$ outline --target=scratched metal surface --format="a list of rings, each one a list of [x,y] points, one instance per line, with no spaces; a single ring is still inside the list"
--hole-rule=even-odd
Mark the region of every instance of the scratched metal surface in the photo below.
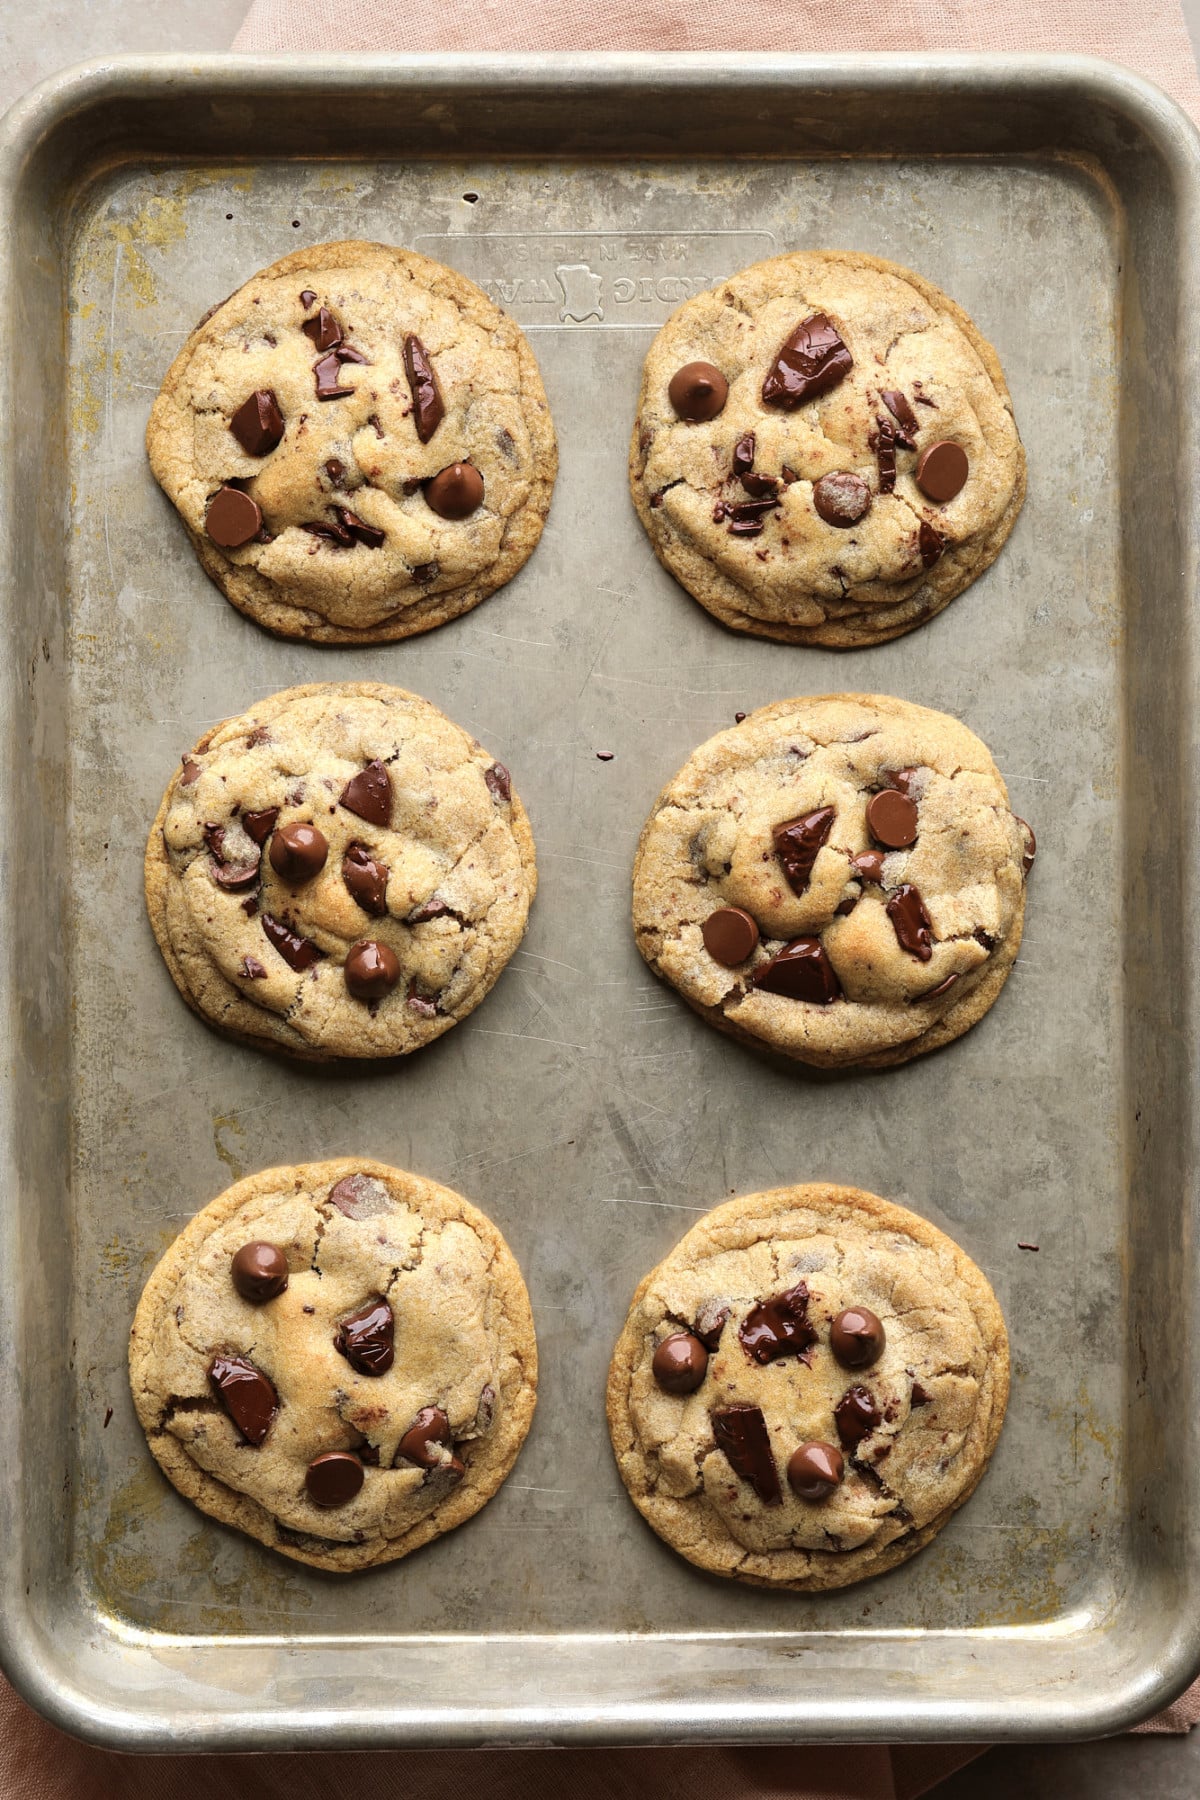
[[[1104,163],[1024,149],[970,157],[790,156],[784,130],[736,163],[619,154],[619,110],[637,101],[634,64],[590,123],[590,154],[520,159],[464,141],[441,156],[356,154],[354,110],[323,99],[331,157],[271,158],[251,100],[230,130],[240,163],[121,152],[59,180],[67,319],[64,404],[49,416],[60,504],[42,553],[60,564],[45,632],[25,631],[15,724],[63,805],[53,825],[63,919],[50,1006],[63,1035],[29,1052],[54,1063],[56,1199],[71,1275],[42,1253],[43,1299],[68,1286],[73,1355],[41,1403],[67,1409],[60,1496],[30,1489],[19,1512],[30,1590],[8,1653],[28,1692],[75,1729],[134,1746],[724,1737],[1018,1734],[1105,1728],[1178,1678],[1195,1644],[1149,1652],[1150,1606],[1182,1593],[1181,1516],[1137,1484],[1149,1442],[1182,1495],[1181,1451],[1152,1438],[1161,1394],[1134,1345],[1164,1323],[1146,1297],[1146,1272],[1186,1230],[1186,1186],[1171,1194],[1132,1115],[1149,1042],[1170,1058],[1135,963],[1155,959],[1132,790],[1170,755],[1172,669],[1143,687],[1141,571],[1121,555],[1137,473],[1122,477],[1122,441],[1149,442],[1151,378],[1130,335],[1169,313],[1177,268],[1131,238],[1130,203]],[[125,1334],[145,1276],[185,1221],[234,1178],[271,1163],[364,1152],[457,1186],[497,1220],[526,1271],[544,1370],[535,1427],[510,1482],[475,1521],[401,1564],[340,1582],[284,1561],[199,1516],[166,1485],[146,1451],[126,1388]],[[831,1597],[776,1596],[701,1577],[644,1528],[616,1478],[602,1412],[606,1361],[636,1282],[702,1211],[730,1194],[817,1176],[858,1184],[907,1204],[951,1233],[992,1279],[1011,1330],[1015,1379],[1006,1429],[981,1491],[902,1572]],[[338,235],[409,243],[469,273],[531,333],[560,437],[561,472],[543,544],[516,582],[460,622],[400,646],[341,653],[274,640],[240,617],[206,581],[143,459],[144,418],[167,365],[199,314],[279,254]],[[1029,501],[996,566],[935,622],[896,643],[852,656],[778,646],[726,634],[658,568],[629,505],[623,466],[640,365],[655,328],[685,295],[776,249],[856,247],[912,265],[957,297],[999,349],[1030,458]],[[1039,843],[1021,958],[988,1019],[948,1051],[892,1072],[820,1079],[749,1054],[710,1031],[640,963],[627,921],[631,853],[654,794],[702,738],[770,699],[847,688],[892,692],[960,715],[989,745]],[[338,676],[392,680],[430,697],[507,763],[533,820],[542,883],[526,941],[485,1006],[437,1045],[400,1067],[313,1072],[225,1043],[184,1010],[153,945],[140,894],[144,833],[177,758],[208,725],[280,687]],[[1177,228],[1184,208],[1135,134],[1168,129],[1128,81],[1117,138]],[[1180,652],[1180,545],[1156,570],[1156,631]],[[1179,1129],[1179,1065],[1172,1061],[1145,1102]],[[899,115],[917,77],[898,69],[875,96]],[[51,1505],[53,1558],[27,1526],[36,1505]],[[1143,1181],[1163,1209],[1163,1231],[1144,1234]],[[243,64],[243,101],[272,80],[268,67]],[[1173,1322],[1185,1316],[1187,1271],[1174,1264]]]

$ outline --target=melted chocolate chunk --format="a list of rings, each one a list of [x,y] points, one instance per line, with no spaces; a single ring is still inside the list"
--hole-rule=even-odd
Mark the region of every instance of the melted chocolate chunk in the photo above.
[[[820,940],[813,937],[801,937],[790,942],[772,958],[755,969],[751,978],[755,987],[810,1004],[828,1005],[840,998],[842,991],[836,974]]]
[[[776,497],[732,504],[726,509],[732,522],[730,528],[732,530],[739,526],[753,526],[760,530],[767,514],[778,508],[779,502]]]
[[[718,1348],[724,1327],[730,1316],[730,1308],[711,1300],[703,1303],[698,1312],[692,1328],[694,1333],[709,1352],[715,1352]]]
[[[328,458],[325,464],[326,471],[332,483],[340,484],[345,474],[345,467],[339,458]]]
[[[870,1309],[859,1306],[843,1309],[832,1322],[830,1340],[833,1355],[844,1367],[855,1369],[872,1366],[882,1354],[886,1343],[886,1336],[882,1322]]]
[[[451,910],[444,901],[435,896],[431,897],[412,909],[407,916],[407,922],[411,925],[425,922],[443,916]]]
[[[359,1221],[382,1215],[391,1210],[387,1188],[379,1178],[360,1173],[355,1173],[342,1178],[332,1187],[327,1200],[347,1217]]]
[[[335,1347],[358,1372],[366,1376],[381,1376],[391,1368],[394,1360],[394,1320],[391,1308],[386,1299],[378,1298],[338,1323],[334,1338]]]
[[[411,985],[405,1001],[408,1007],[421,1016],[431,1018],[437,1016],[437,1007],[435,1002],[417,993],[414,981]]]
[[[728,393],[728,382],[720,369],[705,361],[696,361],[683,366],[672,376],[668,386],[668,397],[673,410],[681,420],[691,423],[707,422],[720,414],[726,404]]]
[[[255,501],[241,489],[226,485],[221,487],[208,505],[205,520],[206,535],[219,547],[230,550],[240,548],[255,539],[264,525],[261,510]]]
[[[848,528],[860,520],[870,508],[872,496],[867,483],[858,475],[849,471],[833,471],[821,477],[813,486],[812,495],[815,510],[826,523],[837,528]]]
[[[906,848],[916,841],[918,830],[918,809],[912,799],[895,788],[888,788],[873,794],[866,807],[866,821],[868,829],[877,843],[888,849]]]
[[[851,858],[851,867],[862,880],[878,885],[882,885],[883,875],[883,853],[877,850],[868,850]]]
[[[267,972],[265,968],[256,958],[248,954],[243,956],[240,969],[240,973],[244,978],[253,980],[267,978]]]
[[[741,484],[746,493],[757,499],[775,498],[780,484],[777,479],[769,475],[747,472],[741,476]]]
[[[818,1334],[808,1317],[810,1295],[806,1284],[802,1281],[792,1289],[762,1301],[747,1314],[737,1333],[748,1358],[762,1366],[784,1356],[803,1354],[817,1341]]]
[[[755,456],[756,438],[754,433],[747,433],[738,440],[734,448],[731,461],[732,471],[735,476],[742,476],[752,468]]]
[[[888,899],[886,908],[900,946],[924,963],[932,958],[932,925],[918,889],[910,884],[904,884]]]
[[[509,772],[505,766],[497,762],[484,772],[484,779],[494,799],[507,803],[511,801],[511,780]]]
[[[343,359],[338,351],[333,351],[318,360],[313,366],[316,396],[319,400],[326,401],[334,398],[351,396],[354,392],[353,388],[340,386],[340,371]]]
[[[835,808],[827,806],[811,813],[781,823],[772,829],[775,851],[789,885],[797,896],[802,896],[808,888],[817,855],[829,836],[836,814]]]
[[[1023,872],[1026,876],[1033,866],[1036,855],[1037,847],[1036,838],[1032,828],[1026,821],[1014,814],[1026,837],[1022,858],[1022,866]]]
[[[288,1286],[289,1272],[287,1258],[282,1249],[275,1245],[261,1241],[252,1241],[241,1246],[231,1259],[231,1277],[234,1288],[242,1298],[255,1305],[260,1305],[280,1295]]]
[[[301,529],[313,536],[335,544],[343,548],[353,547],[354,540],[350,531],[342,522],[338,515],[334,513],[328,521],[302,523]]]
[[[895,450],[897,438],[891,421],[880,419],[875,439],[875,447],[877,460],[879,494],[884,495],[894,492],[897,472]]]
[[[484,495],[484,480],[478,470],[471,463],[457,462],[442,469],[425,484],[424,490],[426,503],[435,514],[447,520],[458,521],[466,518],[481,505]]]
[[[425,1469],[430,1470],[447,1466],[437,1453],[438,1449],[451,1449],[452,1439],[447,1414],[440,1408],[431,1405],[419,1411],[413,1424],[402,1436],[397,1447],[396,1457],[412,1462]],[[465,1470],[457,1458],[453,1456],[450,1466],[457,1469],[460,1479]]]
[[[789,1484],[799,1498],[814,1503],[826,1500],[836,1491],[843,1477],[844,1461],[842,1453],[835,1447],[818,1441],[804,1444],[794,1451],[788,1462],[787,1475]]]
[[[219,887],[228,892],[236,892],[252,885],[259,879],[260,863],[255,863],[238,865],[219,863],[213,865],[210,872],[213,880]]]
[[[959,973],[955,972],[946,977],[941,983],[919,996],[918,1001],[923,1002],[935,999],[944,995],[961,979]]]
[[[722,966],[733,967],[745,961],[759,944],[759,930],[756,922],[750,914],[740,908],[727,907],[716,910],[705,919],[701,928],[702,939],[709,955]]]
[[[270,834],[275,824],[280,809],[276,806],[258,811],[242,814],[243,828],[254,843],[261,846]]]
[[[271,914],[263,913],[261,919],[262,927],[269,941],[284,960],[296,972],[303,972],[313,965],[323,953],[312,940],[299,936]]]
[[[340,804],[347,810],[371,824],[382,827],[390,826],[391,821],[393,794],[391,779],[387,767],[382,761],[375,759],[347,783],[340,797]]]
[[[284,421],[273,391],[268,389],[254,391],[230,418],[230,430],[248,455],[259,457],[267,455],[277,447],[284,434]]]
[[[715,1445],[726,1457],[735,1474],[749,1482],[761,1501],[768,1506],[782,1504],[782,1493],[764,1416],[760,1408],[747,1404],[736,1404],[711,1414]]]
[[[324,867],[328,854],[328,843],[322,832],[310,823],[295,822],[278,829],[271,838],[269,858],[272,867],[281,878],[291,885],[299,885],[313,879]]]
[[[931,567],[940,559],[945,547],[945,540],[928,521],[921,520],[918,536],[918,545],[923,566],[927,568]]]
[[[866,1388],[856,1384],[847,1389],[834,1408],[834,1416],[839,1438],[844,1448],[852,1453],[857,1447],[879,1424],[882,1416],[874,1398]]]
[[[346,507],[340,507],[336,509],[341,527],[366,548],[377,549],[384,543],[386,534],[382,529],[368,524]]]
[[[658,1386],[673,1395],[685,1395],[694,1392],[704,1381],[708,1364],[708,1351],[698,1337],[688,1332],[677,1332],[663,1339],[656,1348],[652,1360],[652,1374]]]
[[[381,917],[387,914],[386,890],[389,873],[388,867],[372,856],[368,847],[360,842],[355,841],[348,846],[342,860],[342,878],[349,893],[359,906],[371,916]]]
[[[181,759],[182,774],[180,778],[180,786],[188,786],[195,782],[201,774],[201,766],[189,755],[185,753]]]
[[[791,410],[838,384],[853,366],[853,360],[837,330],[825,314],[815,313],[801,323],[783,345],[764,381],[761,396],[764,403]]]
[[[307,310],[314,304],[318,297],[315,291],[310,289],[306,289],[301,292],[299,297],[301,305]]]
[[[919,422],[904,393],[899,390],[880,390],[880,397],[900,428],[895,434],[895,440],[905,449],[912,450],[916,448],[913,436],[919,429]]]
[[[354,998],[366,1001],[381,999],[394,988],[400,977],[401,970],[399,960],[388,945],[374,940],[364,940],[352,946],[347,955],[343,971],[346,988]]]
[[[305,335],[309,337],[318,352],[324,353],[332,350],[343,343],[343,333],[339,324],[333,313],[323,305],[315,318],[305,321],[301,328]]]
[[[413,334],[405,338],[403,354],[406,373],[412,397],[414,422],[419,440],[424,444],[430,440],[444,416],[444,405],[431,361],[420,339]]]
[[[262,1444],[278,1410],[278,1398],[274,1387],[266,1375],[248,1360],[240,1356],[217,1354],[209,1365],[208,1377],[221,1404],[246,1443],[256,1447]]]
[[[363,1464],[359,1456],[351,1452],[335,1451],[319,1455],[309,1464],[305,1477],[305,1485],[310,1498],[318,1507],[331,1508],[343,1506],[355,1498],[362,1488],[365,1478]]]
[[[919,1408],[931,1403],[932,1398],[920,1382],[913,1379],[910,1395],[910,1408]]]

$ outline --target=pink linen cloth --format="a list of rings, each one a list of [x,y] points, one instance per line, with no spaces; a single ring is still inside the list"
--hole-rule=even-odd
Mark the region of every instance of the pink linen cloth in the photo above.
[[[457,6],[444,0],[255,0],[232,48],[241,52],[494,50],[855,51],[1077,52],[1122,62],[1160,86],[1200,123],[1200,82],[1178,0],[1053,0],[942,0],[935,6],[913,0],[784,0],[748,11],[725,0],[476,0]],[[725,1800],[917,1800],[982,1751],[972,1746],[800,1746],[766,1749],[328,1753],[144,1758],[97,1750],[71,1739],[35,1715],[0,1677],[0,1794],[7,1800],[250,1800],[360,1800],[364,1793],[415,1800],[456,1800],[466,1787],[490,1800]],[[1200,1684],[1138,1730],[1182,1734],[1200,1720]]]
[[[1200,123],[1200,80],[1178,0],[982,0],[787,0],[750,8],[727,0],[474,0],[458,6],[447,0],[255,0],[232,48],[248,52],[522,50],[703,51],[808,51],[1072,52],[1100,56],[1127,65],[1165,90]]]

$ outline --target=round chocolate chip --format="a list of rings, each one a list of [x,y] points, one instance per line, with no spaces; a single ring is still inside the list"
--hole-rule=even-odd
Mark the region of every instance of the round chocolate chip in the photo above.
[[[262,528],[263,520],[261,510],[255,501],[242,490],[229,486],[222,486],[210,502],[206,513],[205,528],[209,539],[223,549],[237,549],[252,541]]]
[[[448,520],[460,520],[466,518],[481,504],[484,494],[484,480],[478,470],[470,463],[456,462],[442,469],[424,485],[425,501],[435,513]]]
[[[305,1483],[310,1498],[318,1506],[328,1508],[340,1507],[352,1500],[361,1490],[364,1480],[364,1469],[361,1459],[352,1452],[333,1451],[319,1455],[310,1463],[306,1472]]]
[[[889,788],[874,794],[869,801],[866,810],[866,820],[869,831],[876,842],[889,849],[903,849],[915,841],[918,830],[918,812],[916,804],[909,798],[895,789]]]
[[[354,997],[365,1001],[382,998],[395,987],[401,972],[399,960],[389,946],[374,940],[364,940],[353,946],[347,956],[344,967],[345,986]]]
[[[715,961],[727,967],[732,967],[745,961],[753,952],[759,941],[759,929],[753,917],[741,908],[725,907],[713,912],[703,923],[701,929],[705,948]]]
[[[286,825],[272,835],[269,850],[269,859],[273,868],[281,878],[291,884],[299,884],[314,878],[324,866],[328,852],[327,840],[319,829],[310,824],[297,822]]]
[[[679,418],[688,422],[706,422],[718,416],[724,408],[728,395],[728,382],[720,370],[710,363],[698,361],[683,365],[672,377],[668,387],[668,397],[675,412]]]
[[[242,1246],[234,1255],[231,1262],[231,1276],[235,1289],[242,1298],[253,1304],[261,1304],[280,1295],[287,1287],[289,1274],[287,1258],[283,1251],[275,1245],[261,1241],[251,1241]]]
[[[703,1382],[707,1371],[708,1353],[704,1345],[698,1337],[688,1332],[678,1332],[662,1340],[655,1350],[652,1362],[652,1373],[659,1387],[672,1394],[683,1395],[695,1391]]]
[[[828,524],[841,528],[850,527],[863,517],[871,505],[871,492],[866,482],[856,474],[846,471],[835,471],[822,476],[813,486],[813,504],[820,517]]]
[[[844,1456],[836,1447],[817,1441],[801,1445],[790,1457],[787,1467],[788,1482],[797,1496],[806,1501],[819,1502],[828,1499],[836,1490],[842,1479],[844,1467]]]
[[[855,1369],[872,1366],[882,1354],[886,1340],[884,1328],[879,1318],[868,1308],[856,1306],[843,1310],[833,1321],[830,1340],[834,1356],[844,1367]]]
[[[941,440],[927,446],[919,456],[915,473],[917,484],[928,498],[938,504],[949,502],[960,492],[968,477],[969,465],[966,453],[959,443],[948,440]]]

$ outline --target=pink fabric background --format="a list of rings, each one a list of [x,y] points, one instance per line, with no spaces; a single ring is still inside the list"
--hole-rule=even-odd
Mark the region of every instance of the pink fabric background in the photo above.
[[[1200,82],[1178,0],[1052,0],[939,0],[775,0],[772,6],[747,7],[736,0],[455,0],[254,0],[233,48],[251,52],[358,50],[734,50],[1084,52],[1122,62],[1164,88],[1200,123]],[[325,1800],[360,1800],[364,1792],[413,1800],[456,1800],[466,1790],[490,1800],[771,1800],[915,1800],[980,1752],[972,1747],[814,1747],[756,1750],[470,1752],[239,1757],[128,1757],[79,1745],[39,1719],[0,1678],[0,1793],[8,1800]],[[1139,1729],[1152,1732],[1185,1732],[1200,1719],[1200,1683],[1179,1702]]]

